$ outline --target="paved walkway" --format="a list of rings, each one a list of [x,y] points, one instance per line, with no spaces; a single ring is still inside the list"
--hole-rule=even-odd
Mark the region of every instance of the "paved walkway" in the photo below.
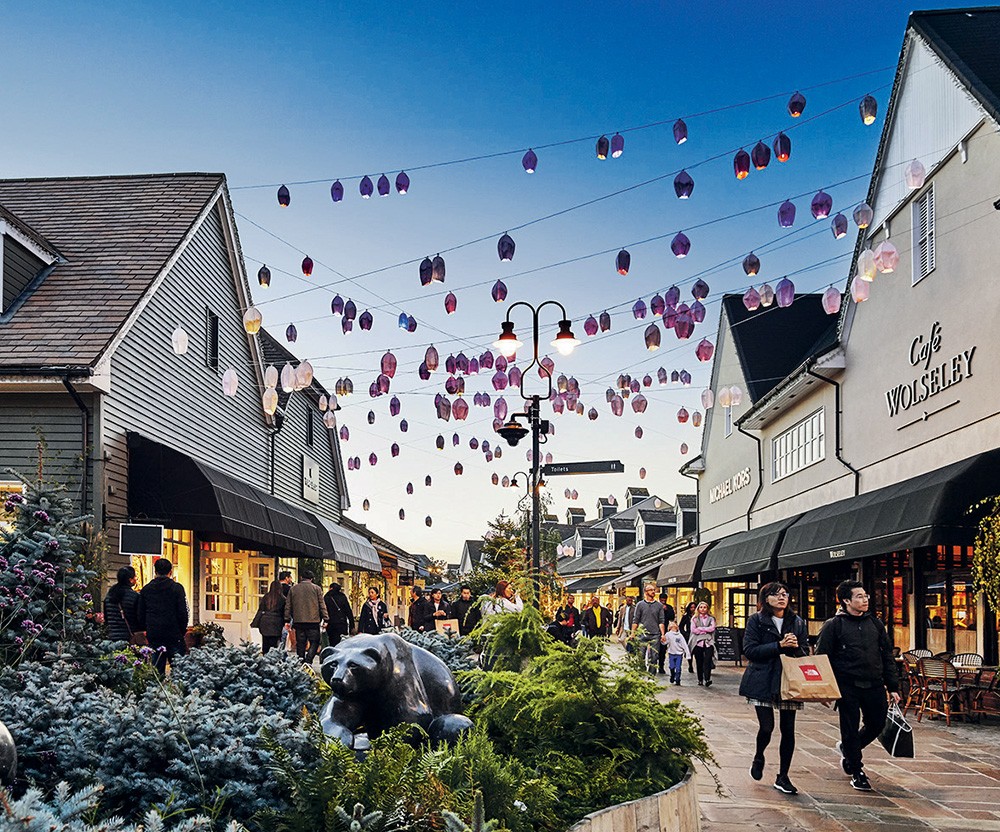
[[[721,794],[715,792],[713,778],[702,768],[698,773],[703,832],[740,832],[757,827],[773,832],[804,830],[811,832],[901,832],[971,829],[1000,832],[1000,728],[995,719],[982,725],[953,722],[949,729],[942,720],[914,724],[915,760],[892,760],[876,742],[865,751],[866,770],[876,791],[867,794],[853,790],[833,747],[839,735],[835,711],[810,703],[797,716],[797,745],[790,776],[800,794],[787,796],[772,788],[777,769],[777,726],[768,751],[764,779],[755,783],[748,774],[757,728],[753,709],[737,694],[742,668],[717,667],[712,688],[700,688],[685,668],[682,687],[664,685],[663,701],[678,699],[702,717],[717,763]]]

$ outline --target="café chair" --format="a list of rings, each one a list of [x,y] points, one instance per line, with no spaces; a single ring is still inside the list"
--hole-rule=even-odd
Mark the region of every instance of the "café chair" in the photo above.
[[[984,660],[982,655],[975,653],[959,653],[954,655],[951,659],[952,664],[961,667],[982,667]]]
[[[912,706],[914,713],[918,712],[923,702],[924,690],[924,680],[920,673],[919,666],[919,658],[914,656],[912,652],[902,653],[902,659],[905,672],[906,694],[904,701],[903,711],[904,717]]]
[[[1000,716],[1000,671],[996,668],[983,668],[978,674],[976,687],[972,694],[970,707],[972,714],[978,717],[986,715]]]
[[[974,690],[972,686],[961,681],[957,670],[951,662],[932,658],[920,658],[919,663],[919,673],[922,678],[923,691],[922,702],[917,713],[917,722],[921,721],[923,715],[927,713],[941,715],[946,718],[946,725],[950,726],[951,716],[968,716],[970,712],[969,707],[969,700]]]

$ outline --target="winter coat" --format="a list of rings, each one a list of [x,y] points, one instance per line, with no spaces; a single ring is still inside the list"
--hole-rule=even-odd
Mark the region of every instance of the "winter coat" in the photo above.
[[[688,639],[692,651],[699,646],[707,648],[714,648],[714,635],[716,627],[716,621],[714,617],[709,615],[703,617],[696,614],[692,617],[690,624],[690,635]]]
[[[263,596],[260,601],[258,610],[259,616],[258,628],[262,637],[280,637],[284,627],[284,612],[287,601],[286,597],[281,598],[277,607],[273,610],[269,610],[264,607],[265,600]]]
[[[462,636],[468,635],[478,625],[481,620],[482,615],[475,598],[465,601],[460,598],[451,603],[451,609],[452,617],[456,618],[459,622],[459,631]]]
[[[560,630],[565,630],[571,634],[581,629],[581,615],[580,610],[573,605],[559,607],[554,618],[556,623],[560,625]],[[567,623],[563,627],[563,622]]]
[[[168,576],[157,576],[140,590],[137,611],[137,622],[140,631],[145,631],[150,646],[170,646],[183,645],[189,617],[189,612],[184,589],[181,585]]]
[[[128,642],[134,632],[140,631],[138,616],[139,593],[129,586],[121,587],[117,585],[110,589],[104,599],[103,606],[104,619],[109,639],[116,642],[120,641]]]
[[[666,651],[668,655],[680,655],[691,659],[691,651],[684,636],[679,633],[679,631],[675,630],[666,632]]]
[[[897,691],[899,686],[898,674],[887,632],[881,621],[869,611],[857,617],[840,610],[835,616],[824,623],[819,635],[816,652],[828,655],[835,676],[840,686],[847,684],[862,688],[885,686],[890,691]]]
[[[328,615],[328,622],[327,627],[328,631],[342,635],[348,635],[354,627],[354,617],[349,601],[343,591],[339,588],[330,590],[323,596]]]
[[[422,632],[434,632],[433,606],[429,600],[423,596],[413,601],[409,607],[408,626],[412,629]]]
[[[611,610],[605,607],[601,607],[601,617],[600,626],[597,625],[595,609],[592,607],[588,607],[583,612],[581,618],[581,625],[585,634],[589,637],[603,637],[611,635],[613,620],[613,614]]]
[[[451,604],[443,599],[438,606],[433,600],[428,599],[432,609],[432,614],[437,619],[442,620],[446,620],[453,617]],[[434,614],[439,612],[444,612],[443,616]]]
[[[780,656],[800,657],[808,655],[808,634],[806,624],[801,617],[787,610],[782,623],[782,632],[778,631],[770,615],[759,612],[749,617],[743,639],[743,653],[750,662],[744,672],[739,690],[741,696],[760,701],[769,702],[777,698],[780,692],[782,670]],[[799,646],[795,648],[782,648],[778,645],[782,637],[791,632],[797,637]]]
[[[371,635],[379,635],[382,628],[390,625],[387,606],[384,601],[378,600],[376,606],[376,612],[373,614],[371,602],[367,601],[363,604],[358,617],[358,632]]]
[[[326,620],[328,615],[321,588],[308,580],[303,580],[291,588],[287,597],[284,615],[286,621],[291,621],[297,625],[310,624],[314,625]]]

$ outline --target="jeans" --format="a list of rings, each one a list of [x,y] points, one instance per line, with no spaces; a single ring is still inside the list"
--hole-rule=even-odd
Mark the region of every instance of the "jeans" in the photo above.
[[[697,645],[692,649],[697,670],[697,677],[699,682],[703,681],[707,682],[711,681],[712,659],[714,647],[710,645],[709,646]]]
[[[668,658],[670,675],[670,681],[680,684],[683,665],[683,654],[670,654]]]
[[[294,624],[296,644],[296,652],[299,658],[306,664],[311,665],[320,647],[320,623],[298,623]]]
[[[840,682],[841,696],[837,706],[839,715],[842,749],[846,763],[845,770],[852,774],[857,774],[863,770],[862,750],[878,737],[885,725],[887,716],[888,706],[885,686],[879,683],[868,688],[860,688],[849,682]],[[858,730],[863,716],[864,725]]]

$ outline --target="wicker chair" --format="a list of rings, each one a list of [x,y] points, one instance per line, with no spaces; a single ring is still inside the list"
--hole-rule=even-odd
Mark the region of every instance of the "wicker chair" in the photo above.
[[[950,662],[933,658],[920,658],[919,663],[919,671],[922,678],[923,695],[921,704],[917,714],[917,722],[921,721],[923,715],[927,713],[943,715],[948,726],[952,716],[969,716],[969,700],[973,687],[960,681],[958,671]]]
[[[924,680],[920,672],[919,665],[920,659],[911,653],[902,653],[906,682],[906,696],[903,711],[904,717],[912,706],[915,713],[918,713],[923,702],[924,688]]]
[[[928,650],[921,648],[915,648],[907,652],[912,656],[918,659],[921,658],[931,658],[932,654],[930,650]]]
[[[978,717],[985,715],[1000,716],[1000,673],[995,667],[979,671],[976,687],[972,693],[970,707],[972,714]]]
[[[951,659],[952,664],[957,666],[972,667],[981,667],[984,661],[983,656],[976,653],[960,653],[954,655]]]

